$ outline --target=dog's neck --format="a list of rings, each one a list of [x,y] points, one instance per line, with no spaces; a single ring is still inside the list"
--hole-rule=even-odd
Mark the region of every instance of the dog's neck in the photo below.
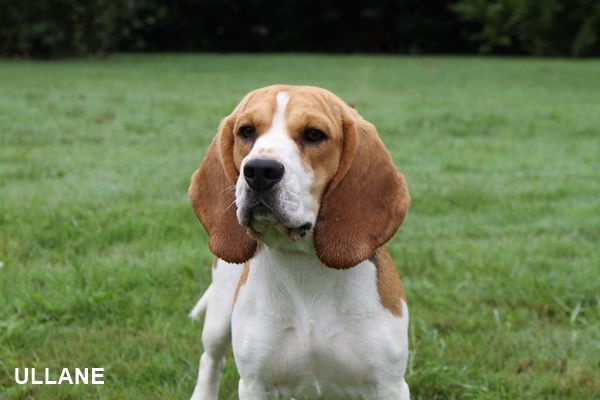
[[[252,285],[256,301],[267,299],[270,306],[290,318],[307,318],[311,320],[327,319],[339,314],[348,312],[357,313],[364,311],[364,306],[378,300],[376,296],[368,295],[377,292],[376,283],[373,277],[374,265],[367,260],[350,269],[342,270],[330,268],[323,264],[316,255],[286,251],[261,245],[254,256],[251,266],[248,284]]]
[[[357,266],[345,270],[341,270],[330,268],[321,262],[314,251],[310,253],[295,251],[288,251],[280,248],[276,248],[261,244],[258,249],[254,257],[262,272],[269,274],[268,279],[275,281],[280,279],[292,283],[302,283],[303,286],[312,281],[317,286],[321,286],[325,283],[330,282],[340,282],[340,278],[345,275],[349,278],[353,271],[360,269],[358,268],[369,261],[360,262]]]

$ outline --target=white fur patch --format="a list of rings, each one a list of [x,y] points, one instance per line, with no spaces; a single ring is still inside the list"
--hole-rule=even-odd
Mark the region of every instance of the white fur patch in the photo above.
[[[248,385],[273,391],[280,395],[302,398],[348,398],[359,396],[365,399],[403,399],[404,375],[408,353],[408,311],[404,302],[402,318],[396,317],[380,303],[376,283],[376,269],[372,261],[365,261],[349,270],[341,271],[327,268],[314,256],[280,251],[276,249],[262,248],[251,261],[249,278],[239,294],[232,316],[232,344],[237,367]]]

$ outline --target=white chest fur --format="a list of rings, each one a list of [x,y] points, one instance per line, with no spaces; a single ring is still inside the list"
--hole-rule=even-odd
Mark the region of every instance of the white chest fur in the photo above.
[[[232,315],[232,341],[236,364],[242,378],[240,385],[240,396],[247,392],[249,399],[262,398],[263,393],[287,395],[299,398],[331,397],[340,396],[346,398],[357,396],[372,399],[403,398],[406,385],[403,378],[408,354],[407,332],[408,312],[404,303],[402,317],[395,316],[380,304],[377,290],[376,269],[372,262],[366,261],[349,270],[336,270],[325,267],[316,257],[298,253],[290,253],[262,247],[252,260],[247,281],[240,290]]]

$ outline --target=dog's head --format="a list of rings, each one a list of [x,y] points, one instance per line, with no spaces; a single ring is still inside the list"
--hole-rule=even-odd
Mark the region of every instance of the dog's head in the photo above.
[[[256,250],[257,242],[291,251],[315,252],[324,265],[334,268],[349,268],[372,256],[376,249],[389,240],[401,224],[409,206],[410,199],[404,178],[394,167],[391,156],[379,138],[374,126],[362,118],[359,114],[331,92],[316,87],[275,85],[256,90],[248,94],[228,117],[223,120],[202,164],[192,177],[189,194],[195,213],[209,234],[209,247],[215,255],[229,262],[240,263],[249,260]]]

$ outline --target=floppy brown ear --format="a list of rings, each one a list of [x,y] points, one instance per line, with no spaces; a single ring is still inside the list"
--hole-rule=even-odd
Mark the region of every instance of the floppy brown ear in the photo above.
[[[188,192],[193,210],[209,235],[209,248],[214,255],[228,262],[235,263],[242,263],[250,259],[256,250],[257,244],[247,233],[245,229],[239,224],[236,216],[235,191],[235,185],[237,174],[232,158],[233,136],[232,129],[233,120],[227,117],[220,125],[219,132],[211,144],[205,157],[200,166],[192,176]]]
[[[410,198],[404,177],[394,166],[392,158],[379,137],[374,126],[360,117],[354,110],[347,109],[343,120],[344,142],[339,168],[322,200],[318,218],[315,226],[314,239],[317,255],[324,264],[333,268],[343,269],[352,267],[372,256],[377,249],[391,238],[403,221],[410,203]]]

